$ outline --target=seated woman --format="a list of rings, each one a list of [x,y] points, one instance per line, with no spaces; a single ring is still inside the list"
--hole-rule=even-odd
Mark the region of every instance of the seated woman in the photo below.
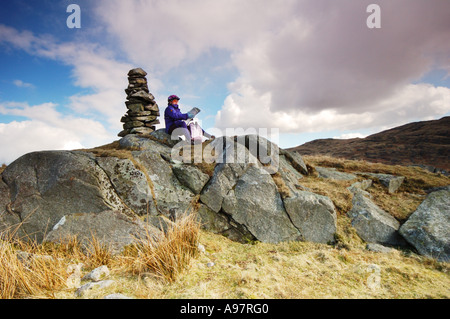
[[[164,112],[164,116],[166,129],[166,133],[171,135],[174,130],[178,129],[176,133],[185,136],[185,141],[191,141],[191,133],[185,121],[189,119],[193,119],[195,116],[192,112],[185,113],[181,113],[178,104],[180,99],[177,95],[172,95],[168,97],[168,105]],[[202,129],[204,137],[211,139],[214,139],[215,137],[209,134]]]

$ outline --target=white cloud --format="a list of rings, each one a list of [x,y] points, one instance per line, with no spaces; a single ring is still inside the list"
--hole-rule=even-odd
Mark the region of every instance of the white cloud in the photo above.
[[[282,132],[312,132],[336,130],[355,130],[371,127],[390,127],[413,120],[436,118],[450,112],[450,89],[425,84],[411,85],[410,81],[418,79],[433,67],[445,68],[450,50],[450,27],[446,13],[450,8],[450,2],[433,1],[433,5],[420,1],[379,1],[382,9],[383,28],[378,30],[369,30],[365,25],[367,1],[345,1],[332,1],[298,2],[298,9],[278,32],[268,33],[236,52],[233,60],[242,75],[229,85],[231,91],[216,119],[216,125],[220,127],[236,126],[279,127]]]
[[[6,42],[10,43],[16,47],[20,49],[27,50],[31,47],[33,42],[35,38],[30,31],[19,31],[13,28],[0,24],[0,42]]]
[[[32,88],[36,87],[34,85],[30,83],[24,82],[21,80],[14,80],[13,83],[16,86],[22,88]]]
[[[124,105],[126,96],[124,90],[128,84],[126,75],[133,66],[124,62],[120,62],[115,59],[113,53],[98,45],[87,42],[66,42],[60,43],[48,35],[40,36],[27,31],[20,32],[10,27],[0,25],[0,41],[13,46],[17,49],[22,49],[31,55],[50,59],[65,63],[73,68],[74,84],[82,88],[92,89],[93,93],[71,96],[72,105],[67,105],[79,114],[92,116],[97,115],[118,129],[121,115],[127,111]],[[27,85],[20,81],[16,85]]]
[[[109,32],[118,39],[121,48],[129,57],[133,61],[145,64],[149,70],[158,76],[183,63],[190,63],[213,48],[223,49],[233,51],[237,48],[245,47],[249,42],[253,42],[258,35],[278,28],[278,19],[289,18],[289,10],[296,1],[290,0],[274,0],[262,2],[258,0],[248,0],[244,1],[236,0],[202,0],[180,1],[176,0],[162,1],[130,1],[109,0],[97,2],[97,13]]]
[[[322,110],[316,113],[300,111],[271,110],[271,95],[267,93],[261,96],[250,86],[240,88],[239,94],[232,94],[228,96],[221,111],[216,115],[216,125],[222,129],[229,127],[241,127],[248,128],[252,127],[279,128],[281,133],[317,132],[338,130],[339,131],[350,131],[373,128],[389,128],[419,119],[428,120],[441,116],[450,110],[450,88],[442,87],[435,87],[429,84],[410,84],[397,91],[392,95],[380,101],[376,101],[368,107],[368,112],[362,108],[360,112],[342,113],[335,109]]]
[[[433,68],[449,69],[450,29],[448,22],[449,1],[436,0],[424,2],[419,0],[377,1],[382,11],[382,28],[374,30],[366,28],[367,6],[374,1],[332,0],[298,1],[216,1],[195,0],[189,1],[116,1],[99,2],[97,12],[111,34],[118,39],[119,45],[132,61],[143,64],[159,78],[168,77],[171,70],[181,65],[192,65],[191,72],[196,73],[206,72],[199,61],[213,49],[226,50],[239,76],[227,86],[230,92],[216,118],[216,127],[277,127],[286,132],[317,132],[321,130],[356,130],[372,126],[390,126],[412,120],[440,116],[449,111],[447,88],[411,84]],[[218,65],[206,65],[214,70]]]
[[[339,135],[341,136],[336,136],[332,138],[335,139],[347,139],[360,138],[364,138],[368,136],[360,133],[346,133],[344,134]]]
[[[9,115],[22,116],[28,118],[28,120],[18,122],[14,121],[6,124],[0,122],[0,145],[2,145],[2,150],[0,153],[0,163],[9,163],[24,154],[32,151],[73,149],[98,146],[111,142],[111,137],[102,124],[90,119],[78,118],[70,116],[63,116],[55,110],[57,105],[50,103],[31,106],[25,103],[4,103],[0,105],[0,114]]]
[[[124,90],[127,86],[127,73],[133,67],[127,63],[117,61],[111,52],[98,45],[87,42],[59,42],[47,35],[36,35],[27,31],[20,31],[0,24],[0,42],[19,50],[25,50],[28,54],[61,62],[73,68],[72,74],[75,85],[90,92],[69,97],[69,105],[60,106],[50,103],[30,106],[25,102],[3,102],[0,106],[0,114],[27,117],[29,121],[2,124],[2,133],[1,140],[3,161],[11,161],[16,156],[30,151],[42,149],[65,149],[75,147],[90,147],[111,142],[122,129],[120,119],[126,111],[125,102],[126,96]],[[32,85],[17,79],[14,84],[21,87],[29,87]],[[73,110],[72,115],[63,117],[62,108]],[[48,96],[49,101],[54,97]]]
[[[0,163],[4,163],[8,164],[24,154],[34,151],[51,150],[70,150],[85,147],[88,142],[92,146],[105,144],[109,141],[108,136],[102,135],[102,126],[90,121],[81,122],[77,121],[73,122],[69,121],[65,123],[66,127],[57,127],[35,120],[30,121],[12,122],[5,124],[0,122],[0,142],[2,146],[2,151],[0,154]],[[79,130],[85,131],[80,138]]]

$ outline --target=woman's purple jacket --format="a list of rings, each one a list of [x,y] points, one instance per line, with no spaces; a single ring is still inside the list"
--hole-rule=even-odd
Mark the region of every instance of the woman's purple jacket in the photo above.
[[[169,133],[169,130],[173,124],[177,121],[183,120],[187,120],[188,118],[188,114],[181,113],[180,109],[179,109],[178,105],[168,105],[168,106],[165,110],[164,115],[165,123],[165,127],[166,133]]]

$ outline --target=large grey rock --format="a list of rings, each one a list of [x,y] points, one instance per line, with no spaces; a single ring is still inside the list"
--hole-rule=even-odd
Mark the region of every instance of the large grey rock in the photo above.
[[[2,229],[24,220],[30,222],[23,226],[21,235],[32,234],[41,241],[47,232],[46,240],[54,240],[66,233],[87,236],[83,231],[89,229],[103,238],[108,238],[118,246],[116,235],[121,234],[126,237],[132,232],[139,232],[142,228],[139,221],[132,219],[139,215],[146,215],[150,224],[165,231],[170,222],[199,206],[198,215],[204,228],[241,242],[256,240],[271,242],[302,239],[320,242],[328,242],[334,233],[333,208],[325,198],[314,196],[304,197],[298,182],[302,177],[301,171],[305,172],[301,158],[285,152],[280,155],[278,146],[258,136],[231,137],[219,137],[204,146],[203,160],[215,162],[214,175],[210,178],[196,167],[174,158],[178,145],[169,146],[163,138],[167,138],[161,131],[150,138],[136,135],[127,135],[119,141],[121,149],[131,155],[128,159],[111,157],[96,157],[92,154],[83,152],[41,152],[30,154],[10,165],[5,171],[0,182],[0,210],[0,225]],[[291,194],[279,194],[280,177],[289,190]],[[277,179],[270,174],[272,168],[276,168]],[[114,234],[108,234],[105,226],[115,230]],[[118,211],[116,216],[110,211]]]
[[[181,214],[188,211],[192,205],[196,195],[187,187],[181,184],[173,172],[171,165],[164,159],[158,151],[142,150],[144,151],[133,151],[132,154],[134,158],[145,171],[145,172],[148,177],[153,196],[156,206],[158,212],[163,214],[168,217],[175,211],[177,215]]]
[[[400,228],[400,234],[423,255],[435,258],[442,261],[450,262],[450,190],[441,190],[430,193],[417,209]]]
[[[206,205],[215,212],[219,212],[222,206],[223,199],[234,186],[245,171],[251,166],[256,166],[260,167],[258,160],[251,154],[245,146],[239,143],[235,143],[231,138],[223,138],[222,140],[214,141],[212,142],[217,143],[223,146],[223,150],[219,149],[218,161],[221,162],[216,165],[213,176],[208,182],[201,193],[200,201]]]
[[[18,219],[24,222],[16,236],[25,237],[40,242],[47,231],[53,227],[63,216],[80,213],[98,213],[108,210],[117,210],[129,214],[133,214],[124,204],[115,191],[107,175],[97,164],[93,156],[84,152],[58,151],[50,151],[46,152],[37,152],[26,154],[9,165],[2,174],[3,180],[10,190],[10,198],[9,203],[1,203],[2,208],[7,204],[10,210],[18,217],[12,217],[10,213],[1,223],[5,226]]]
[[[294,152],[284,149],[280,149],[280,155],[282,155],[286,157],[289,161],[293,168],[294,168],[300,173],[304,175],[308,175],[309,174],[308,169],[302,157],[298,152]]]
[[[181,184],[187,187],[195,194],[199,194],[202,190],[205,185],[208,181],[210,177],[197,168],[193,166],[189,165],[183,165],[177,164],[179,165],[173,165],[172,169],[175,175]]]
[[[202,228],[208,231],[216,234],[220,234],[234,241],[243,243],[247,243],[256,239],[248,230],[245,226],[240,224],[235,221],[227,214],[222,210],[215,212],[205,205],[201,203],[197,213],[198,220],[201,224]]]
[[[227,194],[224,198],[222,207],[224,212],[230,215],[234,221],[245,226],[252,235],[259,240],[265,242],[276,243],[286,241],[301,240],[300,232],[294,226],[290,220],[284,208],[282,200],[277,188],[270,175],[263,173],[261,168],[251,166],[246,171],[239,179],[234,187]]]
[[[347,213],[352,221],[352,225],[356,230],[357,234],[365,241],[371,243],[376,243],[384,245],[402,246],[406,244],[403,238],[399,235],[398,230],[400,226],[399,222],[393,217],[384,211],[375,204],[361,192],[355,192],[352,202],[353,208]]]
[[[377,179],[378,179],[381,184],[387,188],[389,193],[395,193],[399,188],[402,184],[406,177],[402,176],[397,176],[389,174],[373,173],[362,173],[360,174],[367,175],[368,175]]]
[[[368,188],[372,186],[373,181],[371,179],[367,179],[360,182],[356,182],[351,185],[351,186],[347,188],[351,193],[362,192],[366,191]],[[365,193],[363,194],[367,195],[369,193]]]
[[[13,211],[11,205],[11,200],[9,187],[4,183],[0,174],[0,235],[3,231],[3,235],[9,237],[9,234],[13,233],[16,225],[19,225],[21,221],[20,218],[20,214]]]
[[[279,160],[280,150],[278,146],[267,139],[261,136],[257,135],[242,135],[235,138],[236,143],[245,146],[246,150],[247,151],[262,164],[262,168],[269,174],[273,174],[277,172],[279,168]]]
[[[97,159],[97,163],[105,172],[108,176],[115,190],[129,208],[138,215],[155,214],[156,208],[153,199],[152,193],[145,175],[142,171],[138,170],[134,165],[130,159],[121,159],[113,157],[102,157]]]
[[[187,211],[190,207],[195,195],[190,189],[179,181],[172,170],[172,166],[175,162],[172,159],[172,148],[164,143],[164,141],[160,141],[133,135],[127,135],[118,142],[122,147],[131,149],[134,160],[138,163],[140,168],[148,178],[149,186],[152,191],[153,198],[156,206],[156,214],[161,213],[168,217],[175,212],[176,215],[180,215]]]
[[[287,159],[286,154],[280,155],[278,147],[267,140],[256,136],[237,137],[233,149],[230,145],[225,147],[222,155],[223,159],[238,158],[245,161],[238,161],[221,163],[216,166],[214,174],[203,190],[200,199],[206,206],[201,211],[205,224],[212,228],[217,228],[221,231],[233,229],[241,233],[249,232],[255,239],[274,243],[290,240],[308,240],[325,243],[333,241],[336,230],[336,215],[333,204],[328,198],[310,193],[309,197],[297,190],[302,187],[297,183],[304,176],[292,164],[292,158]],[[293,198],[286,198],[284,203],[269,172],[277,172],[284,183],[289,189]],[[228,222],[223,217],[223,213],[229,216]],[[221,216],[218,222],[213,217]],[[285,210],[286,202],[290,212]],[[226,140],[227,145],[234,141]],[[240,155],[232,157],[230,153]],[[269,158],[275,154],[277,158]],[[265,165],[261,164],[260,160],[264,161]]]
[[[162,143],[171,147],[175,146],[175,145],[181,141],[182,140],[178,137],[176,137],[174,136],[172,140],[172,136],[165,132],[165,128],[162,128],[150,133],[150,136],[154,138]]]
[[[221,163],[216,166],[213,177],[209,181],[205,187],[200,197],[200,201],[206,205],[215,212],[219,212],[222,206],[223,200],[227,194],[234,186],[238,180],[245,170],[245,166],[240,164],[227,164]]]
[[[162,157],[169,161],[171,156],[171,147],[165,144],[163,140],[157,140],[159,139],[154,140],[144,137],[139,136],[134,134],[129,134],[119,140],[119,144],[122,148],[137,151],[137,150],[142,151],[146,151],[158,153]]]
[[[346,181],[356,179],[357,177],[356,175],[349,173],[341,172],[336,170],[336,168],[332,168],[322,167],[316,166],[315,168],[318,173],[320,177],[328,179],[341,180]]]
[[[328,197],[305,191],[297,191],[293,196],[284,199],[284,205],[288,214],[293,223],[300,231],[304,240],[321,243],[327,243],[334,242],[334,239],[337,228],[337,219],[334,205]]]
[[[90,247],[91,243],[94,237],[100,243],[110,248],[114,254],[120,253],[125,246],[132,244],[141,238],[147,238],[148,234],[156,238],[161,235],[160,231],[154,227],[143,222],[138,217],[131,217],[117,211],[108,210],[98,213],[81,213],[63,216],[59,222],[54,226],[46,236],[44,242],[61,242],[75,235],[84,247]]]

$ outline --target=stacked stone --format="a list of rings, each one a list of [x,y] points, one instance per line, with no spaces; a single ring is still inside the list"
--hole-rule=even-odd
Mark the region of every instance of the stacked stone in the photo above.
[[[146,77],[147,73],[141,68],[137,68],[129,71],[128,76],[129,83],[128,87],[125,91],[127,95],[127,100],[125,103],[128,110],[121,120],[124,130],[119,133],[118,136],[123,137],[129,134],[149,134],[156,130],[156,125],[160,123],[158,119],[160,115],[159,108],[155,101],[154,96],[149,91]]]

